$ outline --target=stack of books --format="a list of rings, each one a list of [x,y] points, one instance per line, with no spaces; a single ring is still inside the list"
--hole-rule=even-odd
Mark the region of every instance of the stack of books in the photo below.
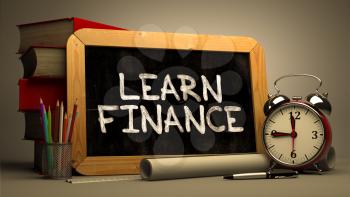
[[[24,139],[34,141],[34,168],[40,170],[41,156],[41,148],[44,142],[44,133],[41,126],[40,115],[40,98],[44,101],[45,105],[54,109],[56,105],[57,101],[63,101],[66,107],[66,44],[69,36],[80,29],[85,28],[105,29],[124,30],[124,29],[95,22],[79,18],[74,17],[26,24],[17,25],[20,33],[20,46],[18,51],[23,67],[23,78],[19,79],[18,85],[19,87],[19,111],[23,113],[25,117],[25,126]]]

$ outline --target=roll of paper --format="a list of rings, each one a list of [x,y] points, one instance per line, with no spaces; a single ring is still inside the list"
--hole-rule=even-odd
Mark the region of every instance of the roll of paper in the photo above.
[[[203,156],[190,156],[167,158],[147,158],[143,159],[140,163],[141,177],[145,180],[159,180],[170,179],[189,178],[198,177],[219,176],[237,173],[265,171],[269,168],[270,161],[265,155],[261,154],[236,154],[238,155]]]

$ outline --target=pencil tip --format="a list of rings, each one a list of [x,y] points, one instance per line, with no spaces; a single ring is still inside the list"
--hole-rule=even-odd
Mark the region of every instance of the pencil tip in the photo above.
[[[43,103],[42,98],[40,98],[40,103]]]

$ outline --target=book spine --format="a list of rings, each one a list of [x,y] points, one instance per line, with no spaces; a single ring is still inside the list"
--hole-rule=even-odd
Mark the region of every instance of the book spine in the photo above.
[[[23,112],[28,111],[38,111],[40,108],[40,98],[42,98],[44,102],[47,107],[55,108],[57,100],[61,101],[66,102],[66,78],[30,78],[28,79],[20,79],[18,83],[19,87],[19,111]]]
[[[25,118],[25,131],[24,140],[43,140],[44,138],[41,123],[40,115],[40,111],[32,111],[30,112],[25,112],[23,113]]]

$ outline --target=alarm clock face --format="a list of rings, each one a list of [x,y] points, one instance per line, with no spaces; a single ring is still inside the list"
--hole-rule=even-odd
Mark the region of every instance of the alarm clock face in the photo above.
[[[327,131],[326,131],[320,114],[315,110],[309,106],[303,103],[292,102],[290,103],[284,104],[274,110],[266,119],[263,134],[263,141],[268,154],[278,163],[288,167],[296,168],[308,165],[313,163],[321,153],[325,145]]]

